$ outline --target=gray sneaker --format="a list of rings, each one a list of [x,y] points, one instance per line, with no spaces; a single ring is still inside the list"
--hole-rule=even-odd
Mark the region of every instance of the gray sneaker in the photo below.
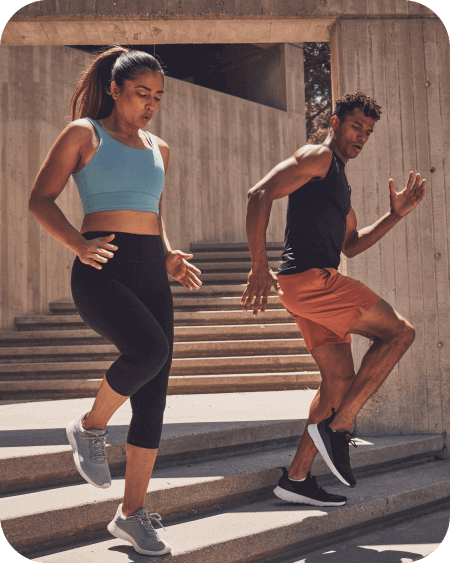
[[[99,488],[107,488],[111,486],[111,477],[105,450],[105,444],[108,433],[106,430],[94,429],[87,430],[82,427],[81,421],[87,413],[84,413],[76,419],[68,423],[66,430],[67,437],[73,449],[73,457],[78,471],[87,482]]]
[[[171,548],[168,543],[160,539],[152,524],[152,520],[164,529],[160,521],[162,517],[157,513],[148,514],[145,508],[140,509],[132,515],[128,517],[124,517],[122,513],[122,508],[123,504],[120,504],[113,520],[108,524],[107,528],[110,533],[116,537],[122,539],[131,543],[136,551],[140,554],[154,556],[162,555],[170,552]]]

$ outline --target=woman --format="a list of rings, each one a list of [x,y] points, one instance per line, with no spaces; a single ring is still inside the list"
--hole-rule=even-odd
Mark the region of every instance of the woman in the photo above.
[[[114,46],[99,55],[86,71],[76,88],[71,101],[72,121],[56,140],[39,172],[30,194],[29,209],[49,233],[75,253],[71,279],[73,299],[80,315],[89,326],[117,346],[121,355],[111,366],[104,377],[92,409],[69,423],[66,430],[78,472],[92,485],[103,488],[111,486],[111,477],[105,453],[106,425],[117,408],[130,396],[132,415],[126,446],[127,461],[124,498],[107,529],[115,536],[131,542],[138,553],[146,555],[160,555],[170,551],[170,546],[158,537],[151,520],[159,523],[160,515],[147,515],[144,503],[160,440],[173,347],[173,303],[167,272],[189,289],[199,289],[198,269],[185,260],[193,255],[171,250],[161,215],[161,196],[169,155],[169,146],[157,137],[142,130],[158,110],[164,87],[164,73],[158,61],[149,54]],[[82,201],[84,217],[80,232],[71,226],[55,202],[71,175],[75,179]]]

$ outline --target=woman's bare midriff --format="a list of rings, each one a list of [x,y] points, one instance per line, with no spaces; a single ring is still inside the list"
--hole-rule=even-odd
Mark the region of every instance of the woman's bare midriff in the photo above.
[[[116,232],[123,232],[135,234],[160,235],[160,230],[158,217],[156,213],[143,211],[131,210],[110,210],[91,213],[85,216],[80,231],[81,234],[91,231],[106,231],[112,234]]]

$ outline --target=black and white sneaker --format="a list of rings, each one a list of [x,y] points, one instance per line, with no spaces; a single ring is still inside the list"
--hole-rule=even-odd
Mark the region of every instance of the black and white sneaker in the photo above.
[[[351,444],[355,447],[357,447],[355,442],[351,433],[347,431],[334,431],[329,427],[335,415],[335,409],[332,409],[333,413],[330,417],[316,424],[312,424],[308,425],[308,432],[329,468],[338,479],[346,485],[353,488],[357,485],[353,475],[350,464],[349,445]]]
[[[297,481],[291,480],[288,476],[288,471],[284,466],[282,469],[283,473],[276,488],[273,493],[279,498],[289,502],[300,503],[317,506],[341,506],[347,503],[347,499],[345,496],[336,495],[328,493],[317,484],[316,477],[312,476],[309,471],[305,481]]]

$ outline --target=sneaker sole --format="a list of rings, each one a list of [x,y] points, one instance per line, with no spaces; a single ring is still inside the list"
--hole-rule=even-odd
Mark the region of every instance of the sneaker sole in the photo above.
[[[352,488],[356,485],[349,484],[346,479],[342,476],[334,465],[331,459],[320,435],[317,424],[310,424],[307,428],[310,436],[323,458],[325,462],[334,475],[344,484]]]
[[[73,456],[76,467],[81,476],[90,484],[96,487],[101,488],[108,488],[112,485],[110,482],[102,485],[96,483],[85,473],[81,467],[78,457],[78,450],[76,442],[74,435],[75,430],[73,421],[68,424],[66,428],[66,435],[70,444],[73,449]]]
[[[340,506],[345,505],[347,501],[334,502],[328,501],[322,501],[303,496],[293,492],[286,490],[279,486],[277,486],[273,491],[276,496],[281,499],[288,502],[295,503],[301,503],[316,506]]]
[[[119,529],[113,521],[108,524],[107,528],[110,533],[114,536],[120,539],[130,542],[138,553],[144,555],[156,556],[165,554],[171,552],[171,547],[167,544],[163,550],[159,551],[152,551],[146,550],[138,546],[136,542],[133,537],[120,528]]]

